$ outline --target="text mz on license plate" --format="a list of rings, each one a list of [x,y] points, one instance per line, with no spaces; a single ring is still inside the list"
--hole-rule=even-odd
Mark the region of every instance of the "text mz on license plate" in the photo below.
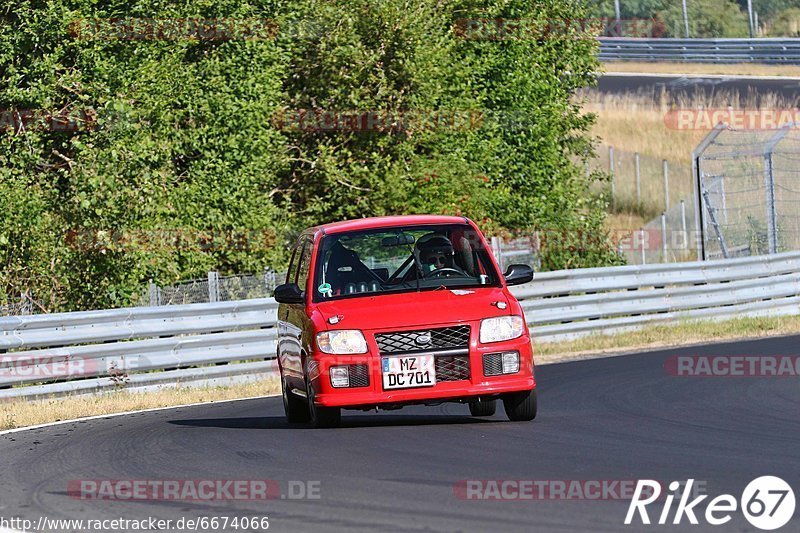
[[[382,359],[382,363],[383,385],[384,389],[390,389],[433,386],[436,382],[434,356],[432,355],[417,355],[410,356],[386,357]]]

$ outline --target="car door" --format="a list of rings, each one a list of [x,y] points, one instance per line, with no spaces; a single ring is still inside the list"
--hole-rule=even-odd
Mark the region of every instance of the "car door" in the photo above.
[[[304,333],[309,326],[309,321],[306,315],[305,303],[300,304],[280,304],[279,309],[279,350],[284,376],[293,381],[295,386],[303,388],[303,362],[302,358]],[[301,236],[297,243],[286,282],[295,283],[306,293],[307,287],[313,244],[307,236]]]
[[[277,320],[277,331],[278,336],[277,345],[277,355],[280,365],[283,370],[285,376],[290,380],[293,376],[296,378],[297,371],[292,368],[297,366],[294,361],[297,357],[297,343],[296,336],[293,331],[289,319],[291,308],[291,304],[280,303],[278,307]],[[300,257],[302,253],[303,239],[299,238],[295,245],[291,258],[284,283],[295,283]]]

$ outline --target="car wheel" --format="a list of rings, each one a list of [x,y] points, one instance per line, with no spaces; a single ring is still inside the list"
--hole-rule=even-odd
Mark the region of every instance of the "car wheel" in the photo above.
[[[491,416],[495,414],[496,410],[496,400],[490,400],[486,401],[477,401],[469,402],[469,409],[472,416],[478,417]]]
[[[315,401],[313,388],[309,384],[308,391],[308,409],[310,413],[310,417],[312,424],[315,428],[330,428],[339,427],[341,420],[341,409],[337,407],[326,407],[316,405]]]
[[[310,415],[307,403],[289,391],[285,379],[281,379],[283,402],[286,418],[289,423],[295,423],[306,422],[310,419]]]
[[[537,394],[535,388],[533,390],[507,394],[503,396],[504,409],[509,420],[514,421],[529,421],[535,419],[537,412]]]

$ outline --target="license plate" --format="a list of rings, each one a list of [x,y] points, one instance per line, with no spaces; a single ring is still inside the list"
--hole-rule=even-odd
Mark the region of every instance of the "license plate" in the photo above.
[[[382,365],[383,385],[384,389],[391,389],[434,386],[436,382],[435,372],[434,355],[419,355],[417,356],[388,357],[382,358]]]

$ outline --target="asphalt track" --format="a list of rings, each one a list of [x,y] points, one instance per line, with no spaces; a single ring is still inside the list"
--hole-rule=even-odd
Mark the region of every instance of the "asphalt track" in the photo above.
[[[280,398],[250,400],[84,421],[0,436],[0,517],[49,518],[171,518],[211,516],[269,516],[270,531],[757,531],[737,512],[726,526],[659,526],[623,526],[628,501],[477,501],[456,498],[454,484],[464,479],[591,480],[702,480],[709,495],[729,493],[738,498],[749,481],[763,475],[779,475],[800,494],[800,377],[745,378],[693,378],[669,376],[662,365],[670,355],[798,355],[800,336],[668,350],[538,367],[540,411],[534,423],[507,423],[501,411],[489,421],[470,417],[462,405],[407,409],[386,413],[346,413],[342,429],[318,430],[284,423]],[[117,501],[81,501],[67,495],[68,481],[78,479],[270,479],[279,481],[284,497],[290,480],[319,481],[320,499],[310,500],[277,499],[265,502]],[[800,511],[793,518],[781,531],[800,531]],[[661,507],[650,513],[655,520]]]
[[[690,97],[697,94],[702,94],[707,98],[717,93],[738,95],[743,105],[753,98],[757,99],[764,95],[775,94],[781,97],[786,105],[800,105],[800,79],[771,77],[751,78],[734,76],[670,75],[627,74],[605,74],[599,78],[597,90],[603,93],[617,94],[631,92],[646,96],[652,97],[658,101],[663,90],[674,100],[680,97]],[[765,101],[763,105],[770,105],[770,101]],[[798,76],[800,76],[800,67],[798,67]]]

